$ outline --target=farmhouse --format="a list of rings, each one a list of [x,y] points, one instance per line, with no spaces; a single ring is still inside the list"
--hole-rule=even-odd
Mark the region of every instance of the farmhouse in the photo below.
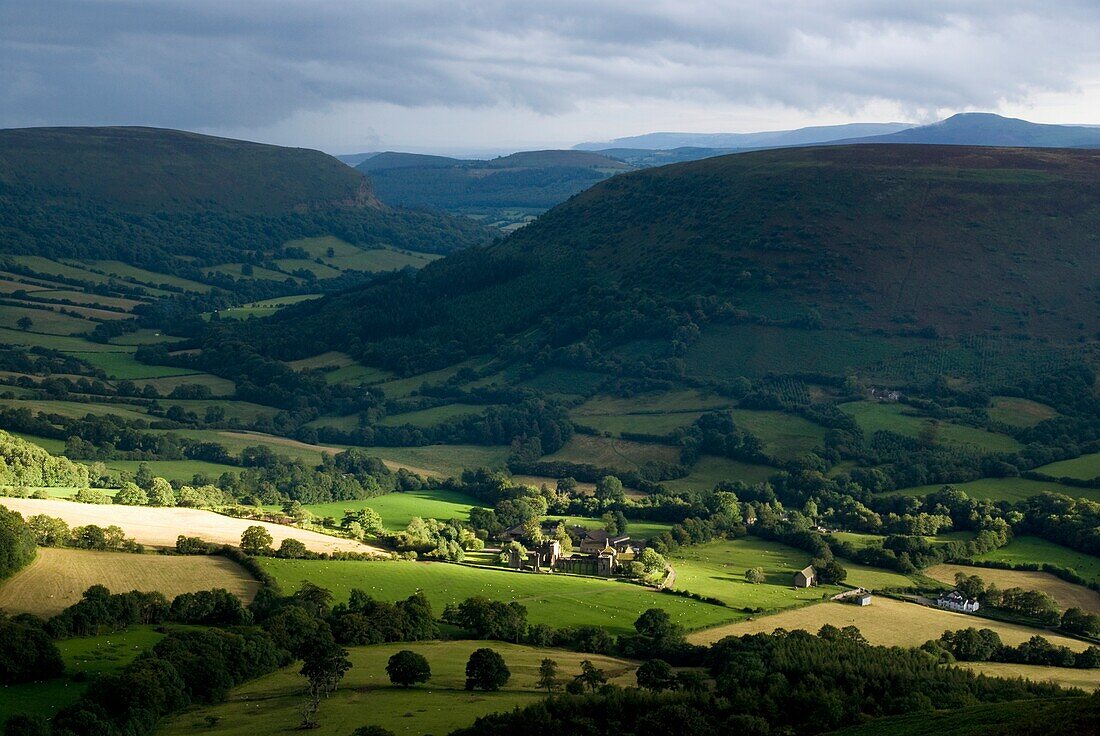
[[[847,603],[859,606],[869,606],[873,600],[870,592],[862,588],[855,588],[857,589],[847,590],[834,596],[833,600],[840,602]]]
[[[794,574],[794,588],[808,588],[817,585],[817,574],[814,567],[810,565]]]
[[[629,536],[624,534],[620,535],[614,535],[602,530],[584,530],[580,536],[579,547],[580,552],[590,554],[602,552],[609,547],[620,553],[624,552],[631,547]]]
[[[979,608],[979,603],[976,599],[968,598],[957,590],[953,590],[949,592],[940,594],[934,602],[937,607],[961,612],[970,613],[976,612]]]
[[[621,564],[633,559],[633,550],[622,553],[609,545],[594,553],[581,553],[563,557],[560,543],[556,540],[545,540],[524,555],[514,548],[510,549],[508,563],[512,569],[538,572],[547,571],[558,571],[575,574],[605,577],[611,577]]]

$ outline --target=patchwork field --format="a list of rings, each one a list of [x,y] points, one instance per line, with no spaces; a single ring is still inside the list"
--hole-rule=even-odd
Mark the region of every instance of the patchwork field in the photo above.
[[[711,491],[720,481],[742,481],[748,483],[765,482],[779,470],[771,466],[747,463],[723,457],[703,456],[696,463],[689,474],[683,478],[661,482],[661,484],[674,492],[693,491]]]
[[[294,591],[306,580],[333,591],[337,601],[347,600],[352,588],[359,588],[382,600],[398,600],[423,589],[438,614],[446,604],[479,595],[506,601],[518,601],[528,608],[529,621],[558,627],[587,624],[599,625],[616,634],[632,631],[633,621],[650,607],[664,608],[679,623],[689,630],[711,626],[737,619],[741,614],[731,609],[666,594],[625,582],[564,575],[527,573],[438,562],[353,562],[265,559],[261,563],[279,582],[285,591]]]
[[[583,654],[556,649],[541,649],[498,642],[456,641],[448,642],[417,642],[349,648],[352,666],[336,691],[323,701],[319,715],[320,727],[312,732],[324,736],[346,736],[362,725],[380,726],[402,736],[418,736],[425,733],[443,734],[472,723],[478,716],[524,706],[547,697],[535,688],[541,659],[550,658],[556,661],[563,681],[579,673],[581,660],[587,659],[606,673],[610,682],[621,686],[634,685],[635,662],[597,655]],[[290,666],[234,690],[225,704],[191,709],[171,719],[157,732],[162,736],[174,736],[199,732],[220,736],[250,736],[294,731],[301,721],[302,681],[297,666]],[[506,687],[496,692],[471,692],[464,690],[466,662],[473,651],[486,645],[502,655],[512,675]],[[418,652],[430,662],[431,679],[423,685],[408,689],[392,686],[384,669],[390,655],[406,649]]]
[[[1058,462],[1037,468],[1037,471],[1053,477],[1060,478],[1066,477],[1084,480],[1091,480],[1100,477],[1100,453],[1093,453],[1073,459]]]
[[[49,499],[3,498],[1,504],[25,516],[44,514],[62,519],[71,526],[94,524],[102,526],[116,525],[123,529],[126,535],[145,545],[160,547],[173,547],[179,534],[197,536],[212,543],[237,545],[244,530],[253,525],[263,526],[272,535],[276,548],[285,537],[302,541],[311,550],[319,552],[346,551],[370,552],[376,549],[354,541],[281,525],[234,518],[203,510],[183,508],[161,508],[87,504]]]
[[[924,431],[934,429],[935,442],[944,444],[971,445],[992,452],[1007,452],[1019,449],[1020,445],[1012,437],[976,428],[943,421],[935,421],[918,415],[912,408],[902,404],[894,404],[869,401],[843,403],[838,407],[853,418],[862,429],[867,440],[877,431],[888,431],[916,439]]]
[[[856,626],[868,641],[876,645],[914,647],[941,636],[944,631],[971,628],[988,628],[997,632],[1005,644],[1017,645],[1037,634],[1043,636],[1056,645],[1066,646],[1076,651],[1087,649],[1087,643],[1042,630],[929,607],[875,595],[871,606],[864,607],[830,601],[692,633],[688,638],[695,644],[709,644],[728,636],[770,632],[780,628],[791,630],[801,629],[814,633],[827,623],[838,627]]]
[[[345,510],[368,507],[379,513],[387,530],[396,531],[404,529],[413,517],[433,518],[445,521],[456,518],[468,522],[470,508],[483,504],[468,496],[447,490],[420,490],[405,492],[396,492],[369,499],[306,505],[307,510],[320,517],[331,516],[339,520]]]
[[[1023,478],[985,478],[980,480],[950,485],[973,498],[997,501],[1019,501],[1046,492],[1055,492],[1075,498],[1086,498],[1093,501],[1100,501],[1100,489],[1079,488],[1064,485],[1054,482],[1040,481]],[[944,484],[934,484],[897,490],[893,493],[915,496],[924,496],[942,488]]]
[[[650,444],[610,438],[575,434],[566,445],[554,453],[544,456],[543,460],[551,462],[560,461],[591,465],[624,471],[637,470],[646,462],[652,460],[659,460],[671,463],[679,462],[679,448],[664,445]]]
[[[991,419],[1013,426],[1026,427],[1033,426],[1041,422],[1059,415],[1053,408],[1041,403],[1022,398],[1001,396],[993,398],[992,405],[987,411]]]
[[[841,588],[829,586],[797,590],[793,588],[793,575],[810,563],[810,556],[804,552],[785,545],[752,537],[745,537],[740,539],[716,541],[697,546],[681,548],[670,560],[676,573],[675,588],[716,598],[736,609],[776,610],[820,600],[824,596],[838,593]],[[762,567],[767,578],[766,583],[754,584],[745,581],[745,572],[752,567]]]
[[[417,427],[432,427],[452,418],[469,416],[479,414],[485,410],[486,406],[473,404],[450,404],[437,407],[387,416],[379,424],[383,426],[396,426],[411,425]]]
[[[999,561],[1015,564],[1039,564],[1046,563],[1070,569],[1091,582],[1100,583],[1100,559],[1045,540],[1041,538],[1029,536],[1015,537],[1007,546],[992,551],[977,558],[978,560]]]
[[[953,584],[955,575],[960,572],[969,575],[977,575],[988,584],[993,584],[1002,590],[1013,587],[1046,592],[1054,598],[1062,609],[1077,607],[1093,613],[1100,614],[1100,593],[1079,585],[1072,584],[1045,572],[1006,570],[950,564],[941,564],[923,571],[927,576],[945,583]]]
[[[169,600],[182,593],[222,587],[249,603],[261,586],[242,567],[222,556],[172,556],[48,548],[40,548],[33,563],[0,584],[0,608],[10,614],[27,612],[46,618],[79,601],[85,590],[96,584],[103,584],[114,593],[134,590],[162,592]]]
[[[1079,688],[1086,691],[1100,690],[1100,669],[1085,670],[1059,667],[986,662],[960,662],[956,666],[992,677],[1009,678],[1022,678],[1038,682],[1048,682],[1069,688]]]

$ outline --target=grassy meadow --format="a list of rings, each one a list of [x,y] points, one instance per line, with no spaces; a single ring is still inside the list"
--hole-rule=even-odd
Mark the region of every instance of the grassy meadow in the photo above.
[[[323,701],[319,714],[320,727],[312,732],[322,736],[346,736],[362,725],[378,725],[402,736],[419,736],[425,733],[443,734],[472,723],[478,716],[525,706],[547,697],[536,688],[540,663],[545,657],[557,661],[561,679],[566,680],[580,672],[580,664],[585,658],[604,671],[612,683],[623,686],[634,685],[636,663],[610,657],[495,642],[464,641],[394,643],[348,649],[352,666],[336,691]],[[293,665],[235,689],[226,703],[193,708],[172,718],[157,732],[162,736],[179,736],[198,732],[220,736],[249,736],[294,731],[301,721],[302,679]],[[502,655],[512,675],[508,683],[497,692],[471,692],[465,690],[465,665],[472,651],[488,646]],[[400,650],[412,650],[426,657],[432,670],[429,682],[409,689],[392,686],[384,669],[388,658]],[[210,726],[208,718],[217,719]]]
[[[797,590],[793,588],[793,575],[810,563],[810,559],[807,553],[782,544],[752,537],[744,537],[739,539],[715,541],[701,545],[681,548],[669,560],[676,572],[675,589],[688,591],[716,598],[733,608],[760,611],[773,611],[821,600],[823,596],[838,593],[841,588],[829,586]],[[745,581],[745,572],[752,567],[762,567],[767,579],[765,583],[753,584]]]
[[[65,664],[65,676],[48,681],[0,686],[0,723],[16,713],[25,713],[48,718],[79,698],[88,686],[85,678],[117,671],[131,662],[143,652],[155,645],[165,635],[154,630],[153,626],[136,626],[123,631],[96,636],[75,638],[59,641],[58,646]]]
[[[1028,536],[1015,537],[1008,545],[975,558],[979,561],[991,561],[1004,562],[1017,565],[1022,564],[1049,564],[1070,569],[1090,582],[1100,583],[1100,559],[1048,541],[1038,537]]]
[[[337,601],[347,600],[352,588],[359,588],[381,600],[399,600],[421,590],[427,595],[438,615],[447,603],[456,603],[473,596],[485,596],[499,600],[520,602],[527,607],[529,621],[560,627],[575,625],[600,625],[616,635],[631,631],[635,619],[648,608],[663,608],[686,629],[704,628],[737,619],[742,615],[731,609],[665,594],[627,582],[557,574],[535,574],[439,562],[373,561],[312,561],[263,559],[261,563],[286,591],[294,591],[306,580],[331,590]]]

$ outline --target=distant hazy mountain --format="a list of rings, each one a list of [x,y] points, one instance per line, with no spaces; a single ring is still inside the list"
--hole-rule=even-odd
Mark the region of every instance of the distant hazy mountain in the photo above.
[[[911,128],[890,134],[858,137],[831,142],[838,144],[858,143],[937,144],[1021,147],[1046,147],[1083,148],[1100,147],[1100,127],[1091,126],[1039,124],[989,113],[960,113],[933,124]]]
[[[574,149],[603,151],[615,148],[661,150],[689,147],[720,149],[738,149],[793,146],[828,142],[838,140],[890,134],[910,128],[912,123],[861,123],[827,126],[814,126],[791,130],[771,131],[751,133],[719,133],[707,134],[672,132],[661,132],[629,137],[617,138],[607,142],[588,142],[575,145]]]
[[[379,153],[361,162],[356,168],[371,178],[380,200],[393,206],[436,210],[472,216],[506,231],[527,223],[540,213],[616,173],[633,169],[632,165],[594,152],[575,150],[523,151],[489,160],[466,160],[448,157],[396,152]]]

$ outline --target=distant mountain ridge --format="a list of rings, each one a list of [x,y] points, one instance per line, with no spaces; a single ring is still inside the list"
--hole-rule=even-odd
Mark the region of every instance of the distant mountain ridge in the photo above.
[[[699,133],[661,132],[617,138],[606,142],[586,142],[575,145],[574,149],[583,150],[604,151],[615,148],[662,150],[689,147],[721,149],[743,149],[803,145],[877,135],[891,134],[912,127],[911,123],[892,122],[888,123],[856,123],[826,126],[811,126],[797,129],[743,133]]]
[[[1074,148],[1090,148],[1100,146],[1100,126],[1040,124],[1014,118],[1009,118],[989,113],[959,113],[941,121],[928,125],[909,128],[892,134],[868,136],[832,141],[832,144],[864,144],[873,143],[906,144],[968,145],[1007,147]]]

